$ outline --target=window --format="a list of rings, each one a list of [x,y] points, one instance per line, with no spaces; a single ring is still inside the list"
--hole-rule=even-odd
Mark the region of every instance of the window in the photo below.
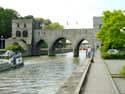
[[[28,33],[26,29],[24,32],[23,30],[23,37],[28,37]]]
[[[21,37],[21,32],[20,31],[16,31],[16,37]]]
[[[20,27],[19,24],[20,23],[17,23],[17,27]]]
[[[24,23],[24,27],[26,28],[26,23]]]

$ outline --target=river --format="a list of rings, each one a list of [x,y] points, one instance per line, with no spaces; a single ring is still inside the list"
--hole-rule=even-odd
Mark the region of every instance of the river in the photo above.
[[[80,51],[80,55],[78,58],[74,58],[72,52],[63,54],[59,54],[54,57],[42,56],[32,57],[28,57],[24,58],[25,64],[24,66],[18,69],[16,69],[0,73],[0,94],[55,94],[55,93],[64,82],[67,79],[80,63],[84,63],[85,56],[85,52],[84,51]]]

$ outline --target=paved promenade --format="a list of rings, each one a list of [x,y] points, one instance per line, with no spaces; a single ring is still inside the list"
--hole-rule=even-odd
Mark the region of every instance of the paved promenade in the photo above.
[[[99,51],[97,52],[96,52],[95,56],[94,63],[92,63],[89,74],[88,75],[88,79],[87,79],[85,87],[82,87],[81,92],[81,94],[118,94],[114,91],[116,90],[113,88],[112,80],[111,82],[110,74],[109,74],[105,65],[103,62],[105,62],[101,59]]]

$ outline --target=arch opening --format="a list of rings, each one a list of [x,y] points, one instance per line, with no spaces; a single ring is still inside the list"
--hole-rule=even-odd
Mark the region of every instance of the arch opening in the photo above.
[[[24,48],[17,42],[13,42],[13,43],[8,45],[6,48],[6,50],[11,50],[16,53],[20,52],[24,52]]]
[[[35,54],[36,55],[47,55],[48,53],[48,45],[46,41],[45,43],[45,41],[41,39],[41,40],[38,41],[35,46],[35,52],[34,50]]]
[[[28,37],[28,32],[29,31],[25,30],[23,32],[23,37]]]
[[[20,31],[16,31],[16,37],[21,37],[21,32]]]
[[[75,48],[74,49],[74,57],[79,57],[77,56],[82,55],[86,56],[86,51],[88,48],[89,46],[90,48],[90,44],[86,39],[82,39],[79,41],[78,42]],[[80,52],[80,53],[79,54],[79,52]]]
[[[52,45],[49,49],[50,51],[49,52],[49,56],[54,56],[56,54],[61,53],[72,52],[73,50],[71,41],[65,38],[59,38],[55,40]]]

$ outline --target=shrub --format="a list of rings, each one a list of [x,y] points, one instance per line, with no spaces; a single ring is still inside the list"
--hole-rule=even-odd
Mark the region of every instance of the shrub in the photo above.
[[[17,51],[23,52],[25,50],[18,44],[12,44],[14,45],[10,45],[6,47],[6,50],[11,50],[15,52],[19,52]]]
[[[124,78],[125,78],[125,65],[123,65],[121,70],[120,71],[120,76]]]
[[[112,54],[106,53],[107,52],[102,52],[101,55],[102,58],[105,59],[125,59],[125,53]]]

